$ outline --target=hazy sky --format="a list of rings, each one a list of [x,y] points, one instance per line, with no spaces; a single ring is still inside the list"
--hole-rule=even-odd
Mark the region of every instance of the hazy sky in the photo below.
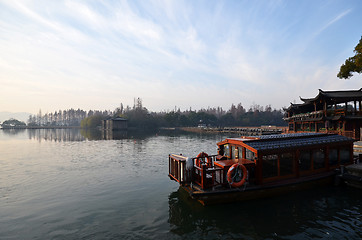
[[[289,106],[290,102],[300,102],[299,97],[314,97],[319,90],[358,89],[362,87],[362,75],[357,74],[349,80],[341,80],[336,77],[340,66],[347,58],[354,55],[353,50],[362,35],[362,0],[317,1],[313,0],[287,1],[251,0],[245,1],[197,0],[122,1],[30,0],[18,1],[0,0],[0,111],[37,113],[41,109],[43,113],[72,108],[108,110],[113,110],[121,104],[133,106],[133,98],[142,97],[143,105],[151,111],[172,110],[176,106],[182,110],[222,106],[226,110],[233,104],[241,103],[247,108],[253,104],[266,105],[270,103],[274,109]]]

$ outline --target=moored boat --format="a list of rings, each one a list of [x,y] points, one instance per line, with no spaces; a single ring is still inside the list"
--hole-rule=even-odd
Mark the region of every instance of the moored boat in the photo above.
[[[353,139],[344,136],[333,134],[309,133],[271,135],[252,137],[228,138],[218,143],[218,151],[216,155],[212,155],[202,152],[196,157],[191,158],[181,155],[169,154],[169,177],[180,184],[180,188],[188,193],[191,198],[196,200],[204,205],[261,198],[324,184],[332,183],[336,174],[341,166],[353,164]]]

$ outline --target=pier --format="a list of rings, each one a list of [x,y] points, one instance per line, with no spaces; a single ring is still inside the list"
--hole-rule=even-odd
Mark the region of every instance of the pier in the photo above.
[[[360,162],[359,164],[355,164],[353,165],[347,166],[345,170],[346,172],[344,173],[342,178],[347,185],[361,189],[362,189],[362,165]]]
[[[346,166],[341,166],[340,173],[338,176],[346,185],[357,188],[362,189],[362,141],[356,141],[353,146],[354,164]]]
[[[217,133],[217,132],[222,133],[234,133],[239,134],[242,136],[258,136],[263,135],[280,134],[286,131],[286,127],[266,126],[262,126],[260,127],[199,127],[187,128],[183,128],[181,129],[185,131],[196,132]]]

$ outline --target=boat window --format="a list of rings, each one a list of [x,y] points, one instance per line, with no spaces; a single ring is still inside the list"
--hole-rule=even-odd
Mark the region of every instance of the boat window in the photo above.
[[[341,164],[345,164],[350,162],[350,153],[349,148],[343,147],[345,148],[341,148],[340,151],[340,162]]]
[[[279,163],[280,167],[280,176],[283,176],[293,174],[294,170],[294,154],[292,153],[284,153],[280,155],[280,159]]]
[[[231,159],[235,159],[235,146],[231,146]]]
[[[224,146],[224,156],[230,157],[230,151],[229,146],[230,145],[226,144]]]
[[[338,149],[330,149],[329,152],[329,164],[330,166],[337,165],[338,163]]]
[[[265,155],[264,157],[263,155],[262,170],[262,174],[263,178],[275,177],[278,176],[278,155]]]
[[[246,149],[246,159],[254,161],[255,153],[248,149]]]
[[[239,148],[237,147],[236,146],[234,151],[235,153],[235,159],[241,158],[242,156],[243,155],[239,155]]]
[[[304,152],[300,152],[299,161],[299,165],[300,171],[307,171],[311,169],[311,156],[310,151],[302,151]]]
[[[320,169],[325,167],[325,154],[324,149],[318,149],[313,151],[313,168],[316,169]]]
[[[243,148],[241,147],[239,147],[238,150],[238,154],[239,158],[242,158],[243,157],[243,153],[242,152]]]
[[[223,157],[224,153],[224,146],[222,145],[218,147],[218,152],[217,150],[218,155],[222,155]]]

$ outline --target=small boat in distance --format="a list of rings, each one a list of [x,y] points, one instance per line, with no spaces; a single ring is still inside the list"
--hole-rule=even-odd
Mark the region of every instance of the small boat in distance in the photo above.
[[[248,200],[276,195],[281,193],[303,189],[323,184],[333,183],[336,174],[341,166],[353,164],[353,139],[335,134],[309,133],[269,135],[254,137],[229,138],[217,143],[218,149],[217,155],[212,155],[202,152],[196,157],[191,158],[181,155],[169,154],[169,178],[180,183],[180,188],[188,193],[191,198],[197,200],[203,205]]]

